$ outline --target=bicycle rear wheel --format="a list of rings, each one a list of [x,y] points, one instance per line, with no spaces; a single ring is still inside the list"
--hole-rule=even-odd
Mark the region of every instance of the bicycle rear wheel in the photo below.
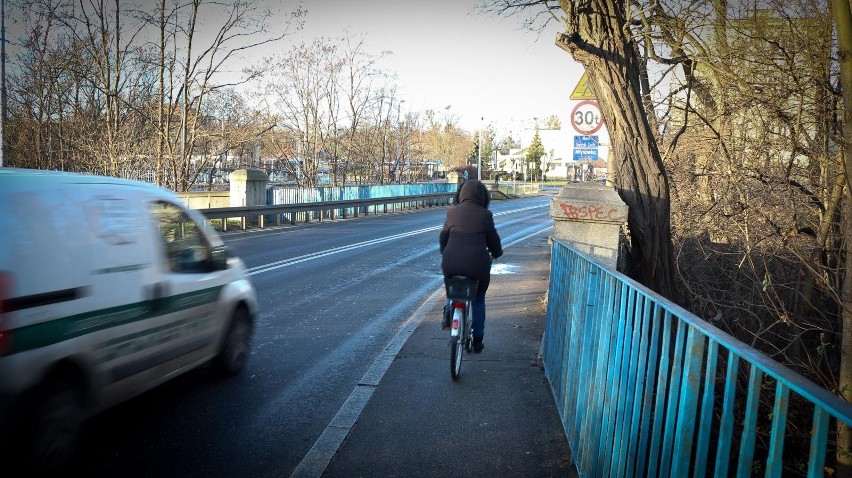
[[[454,336],[450,343],[450,366],[451,374],[453,379],[458,379],[460,374],[462,358],[465,347],[466,338],[464,332],[463,332],[467,326],[465,322],[465,314],[461,309],[454,308],[453,311],[454,316],[452,321],[458,320],[459,335]]]

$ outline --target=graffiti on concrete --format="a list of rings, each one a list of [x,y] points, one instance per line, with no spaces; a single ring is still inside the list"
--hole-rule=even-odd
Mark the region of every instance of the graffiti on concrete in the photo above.
[[[572,221],[595,221],[618,222],[626,221],[626,215],[623,207],[612,207],[600,205],[576,205],[564,203],[560,203],[559,206],[567,220]]]

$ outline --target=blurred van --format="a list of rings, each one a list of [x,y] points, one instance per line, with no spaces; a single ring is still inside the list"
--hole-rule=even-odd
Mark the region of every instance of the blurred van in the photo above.
[[[225,375],[236,375],[247,361],[257,308],[256,293],[239,258],[229,257],[222,241],[197,211],[186,208],[172,192],[146,183],[92,175],[0,168],[0,451],[15,451],[15,459],[47,468],[65,463],[73,455],[84,421],[94,414],[208,362]]]

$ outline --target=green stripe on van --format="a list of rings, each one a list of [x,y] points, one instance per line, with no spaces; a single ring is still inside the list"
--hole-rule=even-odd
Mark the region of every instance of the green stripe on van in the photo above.
[[[96,274],[105,274],[125,272],[140,270],[145,268],[148,266],[145,264],[133,264],[129,265],[98,269],[93,272]]]
[[[11,347],[0,357],[11,355],[56,344],[74,338],[98,331],[103,330],[216,302],[224,285],[168,297],[155,301],[151,300],[64,317],[50,321],[23,327],[7,331]]]

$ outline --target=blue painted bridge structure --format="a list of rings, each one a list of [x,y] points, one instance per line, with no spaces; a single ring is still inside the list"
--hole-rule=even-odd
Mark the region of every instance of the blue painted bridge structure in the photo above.
[[[547,321],[541,349],[544,367],[579,474],[585,477],[671,477],[786,476],[792,471],[801,476],[822,477],[833,452],[829,444],[838,420],[852,426],[852,405],[678,306],[554,238],[548,296]],[[810,439],[805,428],[803,445],[796,448],[796,460],[792,460],[784,442],[793,426],[788,420],[788,412],[800,413],[803,408],[810,426]],[[792,461],[799,463],[797,470],[790,470]]]

